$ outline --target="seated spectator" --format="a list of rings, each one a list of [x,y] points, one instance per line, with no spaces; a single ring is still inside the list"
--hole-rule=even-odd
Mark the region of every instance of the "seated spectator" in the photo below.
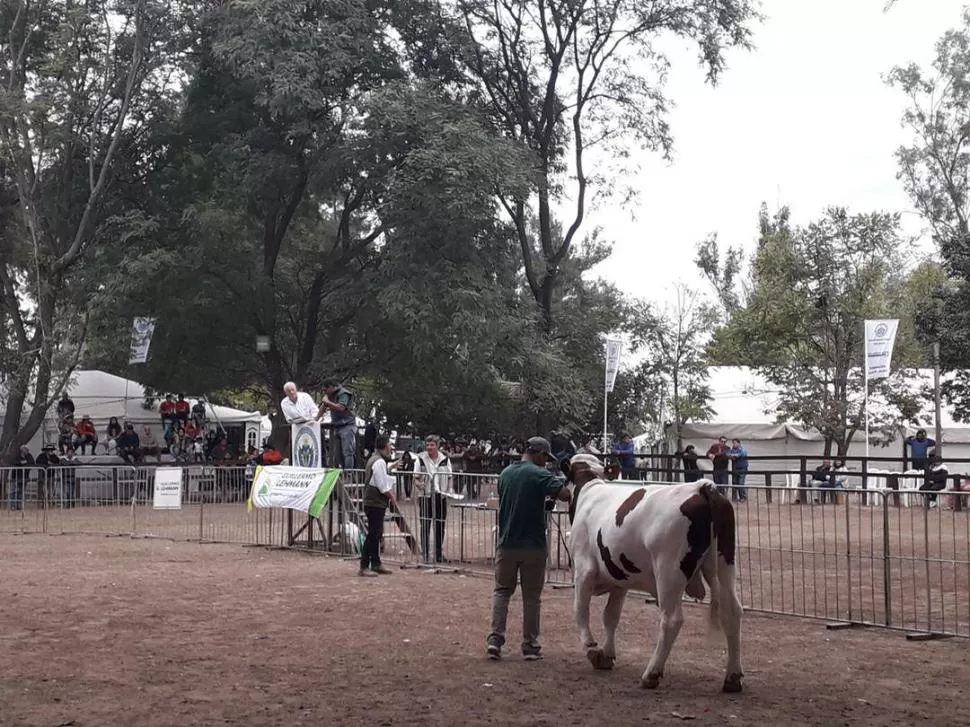
[[[120,437],[122,433],[122,427],[117,417],[110,417],[106,430],[107,440],[105,447],[106,451],[110,449],[116,449],[116,444],[118,437]]]
[[[202,436],[202,431],[194,419],[191,419],[184,425],[183,430],[185,438],[188,442],[194,442],[195,439]]]
[[[190,413],[190,406],[189,402],[185,400],[184,395],[180,393],[175,404],[175,416],[178,423],[184,426],[184,424],[188,421]]]
[[[835,488],[835,483],[831,462],[826,459],[813,472],[810,486],[814,488]],[[821,493],[821,500],[824,504],[826,497],[826,493]],[[819,497],[812,497],[813,502],[819,502]],[[834,493],[831,494],[832,500],[834,503]]]
[[[206,403],[203,398],[199,398],[191,410],[191,417],[200,430],[204,429],[207,417],[206,414]]]
[[[929,457],[925,475],[925,479],[924,484],[919,487],[920,491],[935,493],[926,496],[926,508],[932,508],[938,505],[936,492],[946,489],[949,474],[946,466],[938,455],[934,454]]]
[[[77,424],[75,429],[76,435],[74,446],[80,449],[80,454],[85,455],[87,446],[90,446],[92,455],[94,454],[98,443],[98,439],[95,427],[88,415],[83,415],[81,421]]]
[[[65,454],[67,449],[73,447],[75,436],[75,424],[73,416],[69,414],[60,420],[58,427],[58,448],[61,454]]]
[[[158,445],[157,441],[152,432],[151,427],[146,425],[143,429],[143,435],[141,441],[141,452],[142,456],[147,456],[151,455],[155,457],[158,463],[161,463],[161,449]]]
[[[273,447],[271,443],[267,441],[262,448],[262,452],[257,459],[257,464],[263,466],[280,465],[283,461],[283,457],[281,453]]]
[[[118,455],[128,464],[134,465],[141,460],[141,443],[138,435],[135,431],[132,423],[126,423],[123,432],[117,439],[116,444]]]

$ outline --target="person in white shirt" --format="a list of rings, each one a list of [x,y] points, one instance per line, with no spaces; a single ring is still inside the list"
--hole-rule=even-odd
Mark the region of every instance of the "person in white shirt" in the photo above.
[[[361,553],[359,576],[374,576],[380,574],[390,574],[391,571],[383,567],[380,556],[380,547],[387,507],[394,501],[395,478],[392,472],[395,466],[391,462],[393,455],[393,449],[386,435],[380,434],[375,441],[375,452],[369,459],[365,468],[365,487],[363,497],[363,508],[367,523],[367,531]]]
[[[319,409],[309,394],[299,391],[295,383],[291,381],[284,384],[283,390],[286,396],[280,401],[280,410],[288,424],[297,424],[320,419]]]
[[[414,485],[419,493],[418,505],[421,524],[421,544],[425,562],[430,562],[429,554],[431,524],[435,525],[435,562],[441,563],[446,562],[443,553],[443,544],[447,511],[447,498],[444,493],[452,493],[452,470],[449,458],[440,451],[440,439],[433,435],[425,439],[425,450],[416,459],[414,473]]]

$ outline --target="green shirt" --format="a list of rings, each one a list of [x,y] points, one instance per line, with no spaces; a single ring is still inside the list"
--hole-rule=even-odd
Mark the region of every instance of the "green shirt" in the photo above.
[[[499,506],[499,529],[497,550],[547,550],[545,499],[556,495],[565,484],[564,479],[531,462],[522,461],[511,465],[502,471],[498,484]]]

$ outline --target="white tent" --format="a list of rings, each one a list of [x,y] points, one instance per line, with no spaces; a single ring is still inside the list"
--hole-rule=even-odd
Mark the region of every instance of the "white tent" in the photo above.
[[[813,468],[823,454],[823,438],[817,430],[805,428],[789,422],[779,423],[776,416],[778,391],[748,367],[709,367],[709,383],[713,396],[711,404],[714,414],[708,422],[690,422],[683,427],[682,436],[684,444],[693,444],[703,454],[711,444],[721,436],[741,439],[752,456],[783,456],[789,458],[787,462],[776,462],[770,467],[752,462],[752,468],[773,470],[798,469],[800,457],[809,457]],[[941,419],[945,459],[970,459],[970,426],[956,422],[951,411],[944,407]],[[904,439],[922,427],[933,437],[933,400],[928,396],[918,422],[907,423],[887,446],[870,445],[871,457],[889,457],[901,459],[904,455]],[[864,433],[859,432],[850,445],[848,456],[860,457],[865,455]],[[932,385],[932,369],[919,370],[919,388]],[[950,472],[970,473],[970,463],[950,464]],[[666,442],[669,451],[673,451],[676,434],[671,426],[667,433]],[[899,469],[901,461],[894,466],[882,462],[886,469]]]
[[[84,414],[90,417],[103,441],[106,427],[111,416],[132,423],[140,435],[148,426],[159,443],[162,438],[162,427],[158,406],[164,398],[156,398],[150,408],[145,408],[146,391],[140,383],[101,371],[91,370],[80,370],[73,375],[67,391],[75,406],[75,417],[78,421]],[[241,427],[244,431],[244,442],[258,445],[269,430],[264,417],[260,412],[247,412],[228,407],[206,403],[207,417],[212,424],[221,424],[224,428]],[[39,449],[44,442],[53,443],[57,439],[54,410],[55,404],[41,429],[30,444],[32,449]],[[195,404],[197,399],[189,398],[190,404]]]

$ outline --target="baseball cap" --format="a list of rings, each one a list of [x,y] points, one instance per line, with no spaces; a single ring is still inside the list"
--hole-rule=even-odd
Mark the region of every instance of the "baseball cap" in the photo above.
[[[539,436],[530,438],[527,442],[527,447],[528,451],[538,454],[544,454],[551,457],[551,446],[548,440]]]

